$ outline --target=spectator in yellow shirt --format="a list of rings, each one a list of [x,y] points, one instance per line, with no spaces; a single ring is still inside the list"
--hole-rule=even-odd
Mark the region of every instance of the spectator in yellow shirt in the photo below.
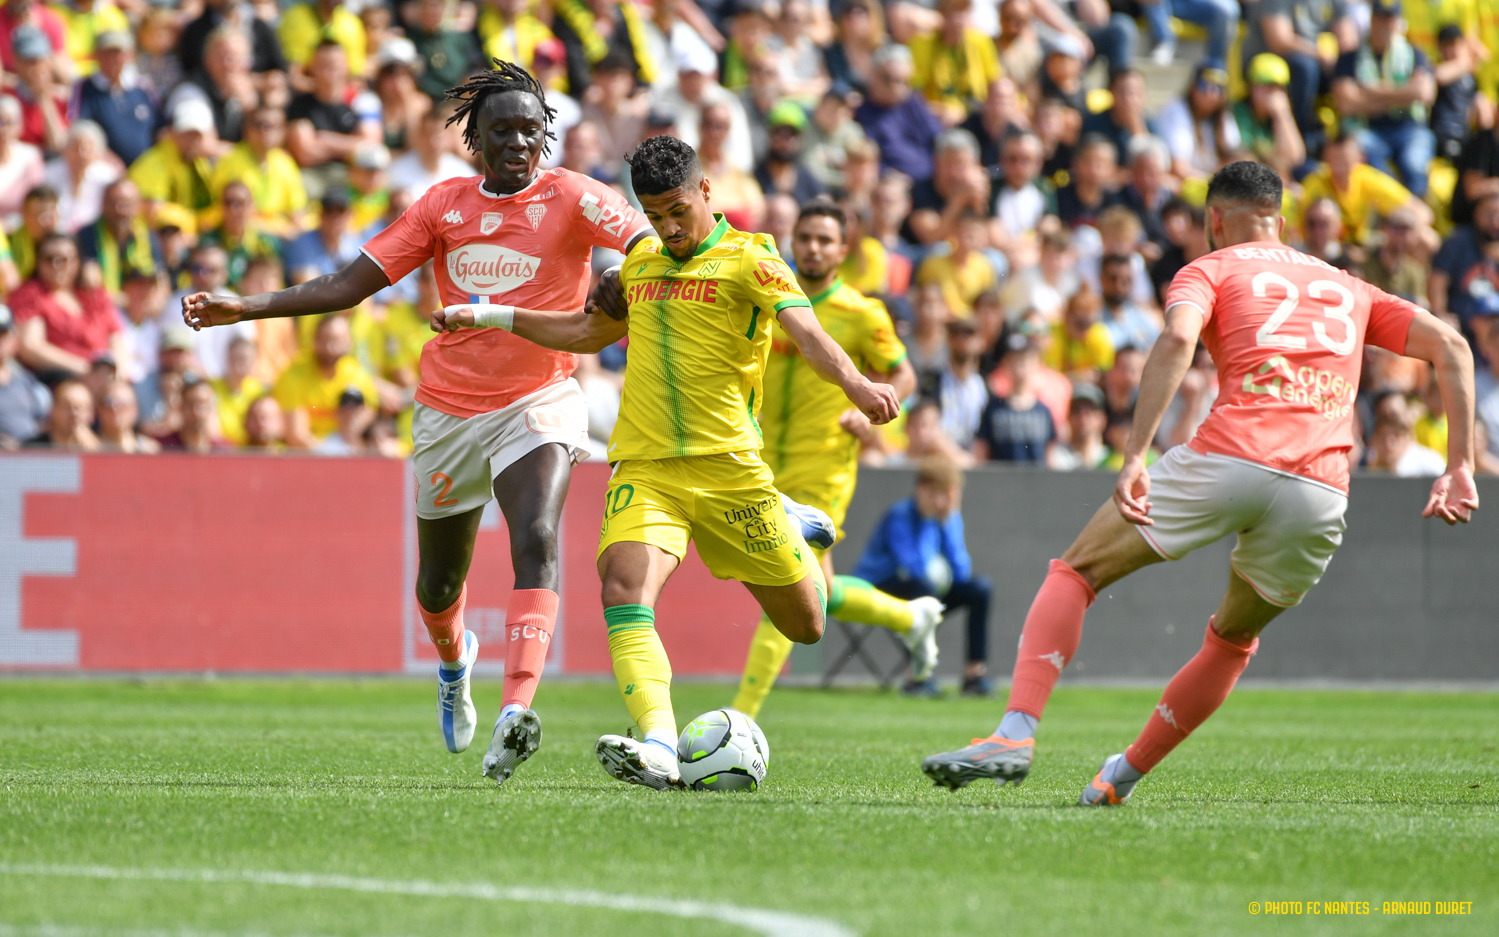
[[[959,220],[957,234],[953,240],[951,253],[941,256],[931,256],[922,262],[917,274],[917,285],[936,284],[940,286],[949,309],[956,318],[966,318],[972,315],[973,302],[984,292],[997,287],[997,277],[993,266],[984,255],[983,249],[988,243],[988,226],[986,221],[975,212],[966,211]]]
[[[48,8],[59,16],[66,28],[66,49],[78,77],[91,76],[99,67],[94,56],[96,36],[105,32],[132,33],[129,21],[123,12],[109,0],[70,0],[66,3],[49,3]]]
[[[1303,182],[1302,204],[1311,204],[1321,198],[1331,198],[1339,207],[1350,242],[1362,245],[1366,244],[1375,221],[1400,207],[1407,207],[1416,215],[1418,228],[1429,232],[1432,216],[1430,209],[1394,178],[1364,163],[1362,151],[1352,128],[1347,128],[1324,145],[1322,168],[1308,176]]]
[[[203,100],[190,98],[179,103],[172,115],[171,130],[132,164],[128,174],[145,201],[147,215],[155,222],[156,212],[163,203],[176,204],[194,216],[210,208],[214,201],[209,181],[213,172],[211,158],[218,148],[219,143],[211,107]]]
[[[257,216],[267,228],[282,237],[289,237],[300,231],[302,218],[309,202],[296,160],[283,147],[286,135],[286,117],[280,108],[262,106],[251,112],[245,124],[243,142],[237,144],[215,165],[209,186],[215,201],[221,201],[226,187],[232,182],[242,182],[248,187],[254,200]]]
[[[941,28],[935,33],[914,37],[910,42],[914,68],[912,87],[923,94],[946,126],[954,126],[964,121],[969,112],[986,98],[990,84],[1000,77],[1001,71],[997,50],[992,39],[970,24],[972,0],[941,0],[938,7],[941,15]]]
[[[244,447],[247,443],[245,419],[251,405],[266,393],[267,387],[252,375],[257,363],[257,352],[255,340],[240,335],[232,340],[227,351],[227,364],[224,378],[210,381],[217,401],[217,412],[221,435],[236,447]]]
[[[477,23],[478,34],[483,45],[486,63],[492,58],[514,62],[535,73],[534,58],[536,46],[554,37],[552,31],[528,10],[528,0],[492,0],[481,5]]]
[[[353,155],[349,174],[353,230],[361,235],[386,216],[391,204],[391,193],[388,183],[388,170],[391,160],[390,152],[384,144],[367,142],[360,145]]]
[[[292,66],[292,84],[299,90],[311,90],[308,68],[318,45],[326,39],[331,39],[343,47],[347,53],[349,74],[363,78],[366,67],[366,34],[362,21],[345,7],[342,0],[316,0],[293,6],[282,15],[277,31],[284,57]]]
[[[286,442],[292,447],[311,448],[337,428],[338,401],[347,388],[357,388],[370,408],[379,398],[373,376],[349,354],[352,344],[348,321],[343,315],[329,314],[319,320],[310,350],[288,367],[275,384],[274,395],[287,417]]]
[[[1045,362],[1047,366],[1078,380],[1095,381],[1098,374],[1113,368],[1115,351],[1107,329],[1099,320],[1101,304],[1101,298],[1084,285],[1068,300],[1063,318],[1054,327],[1053,340],[1045,350]]]

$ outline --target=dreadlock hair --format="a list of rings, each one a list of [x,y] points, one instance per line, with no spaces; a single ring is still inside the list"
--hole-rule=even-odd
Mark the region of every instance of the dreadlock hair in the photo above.
[[[481,150],[477,125],[477,114],[484,101],[492,94],[515,91],[530,94],[537,98],[544,115],[543,124],[547,141],[556,139],[550,128],[558,113],[546,103],[544,88],[537,79],[519,65],[493,58],[494,69],[475,73],[462,84],[446,91],[446,98],[460,102],[446,122],[447,127],[463,120],[463,139],[469,150],[477,154]],[[542,152],[550,155],[550,145],[544,141]]]
[[[697,155],[692,147],[678,138],[668,135],[648,137],[624,158],[630,167],[631,183],[637,195],[657,195],[698,182],[704,177]]]

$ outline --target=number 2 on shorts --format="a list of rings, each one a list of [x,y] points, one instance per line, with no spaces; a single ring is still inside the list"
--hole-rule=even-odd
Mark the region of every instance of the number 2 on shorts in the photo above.
[[[432,475],[430,481],[433,486],[442,485],[441,490],[435,494],[433,501],[434,507],[444,507],[453,506],[458,503],[457,499],[448,497],[454,482],[447,474],[439,472]]]

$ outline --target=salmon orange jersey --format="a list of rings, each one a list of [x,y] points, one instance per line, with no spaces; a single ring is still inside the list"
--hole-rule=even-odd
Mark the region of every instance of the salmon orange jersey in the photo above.
[[[778,488],[788,491],[802,487],[804,482],[857,473],[858,439],[838,426],[841,415],[853,406],[839,386],[823,380],[813,371],[779,323],[772,328],[772,342],[764,383],[765,403],[759,416],[765,444],[762,456],[776,475]],[[832,339],[844,349],[859,370],[888,373],[906,358],[906,350],[896,335],[886,306],[837,279],[826,289],[808,299],[819,322]]]
[[[1202,338],[1217,367],[1220,390],[1211,412],[1188,445],[1197,452],[1238,458],[1318,481],[1347,493],[1349,476],[1348,453],[1352,445],[1352,408],[1359,384],[1363,346],[1368,343],[1403,355],[1410,324],[1422,310],[1310,256],[1271,240],[1237,245],[1205,255],[1179,271],[1167,291],[1166,308],[1182,303],[1198,308],[1206,318]]]
[[[760,450],[763,441],[756,419],[762,399],[762,383],[771,340],[771,323],[783,309],[811,306],[768,235],[740,232],[716,214],[717,225],[687,261],[675,260],[654,236],[641,241],[623,263],[620,280],[628,306],[629,365],[626,369],[618,419],[610,440],[609,461],[647,460]]]
[[[517,193],[495,197],[482,188],[482,177],[460,177],[434,185],[392,224],[365,244],[363,251],[394,282],[432,259],[443,305],[483,302],[547,310],[581,310],[589,283],[591,247],[598,246],[623,252],[636,235],[650,230],[648,222],[615,191],[582,174],[559,168],[542,171],[529,186]],[[567,378],[576,368],[576,356],[543,348],[502,329],[464,329],[442,334],[426,343],[422,351],[416,401],[448,414],[465,418],[502,409],[516,400]]]

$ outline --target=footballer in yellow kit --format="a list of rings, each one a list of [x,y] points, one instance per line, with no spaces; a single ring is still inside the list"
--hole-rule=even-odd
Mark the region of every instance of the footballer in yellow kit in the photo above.
[[[837,387],[820,379],[779,324],[773,327],[760,420],[765,442],[761,455],[774,473],[775,487],[796,502],[825,511],[840,530],[856,485],[860,439],[871,432],[870,424]],[[916,378],[884,304],[843,283],[837,272],[847,253],[847,220],[841,208],[827,199],[816,199],[803,205],[793,231],[792,247],[798,279],[822,328],[870,378],[891,384],[899,397],[914,391]],[[908,601],[885,594],[857,577],[835,576],[828,550],[817,550],[828,589],[827,613],[841,620],[889,628],[900,635],[912,652],[912,676],[917,683],[928,679],[937,661],[935,631],[942,618],[943,605],[934,597]],[[764,618],[750,644],[741,684],[731,707],[755,718],[789,655],[792,642]]]
[[[783,498],[759,453],[763,441],[758,422],[772,322],[778,322],[814,372],[833,385],[872,423],[886,423],[899,413],[899,400],[891,387],[868,379],[823,329],[771,238],[737,231],[709,208],[710,188],[693,149],[673,136],[648,137],[627,158],[636,195],[657,236],[638,241],[618,270],[606,272],[584,312],[539,311],[494,304],[454,304],[432,315],[434,330],[481,326],[505,328],[544,347],[591,354],[628,335],[630,341],[620,409],[608,452],[614,471],[608,490],[598,561],[608,641],[621,696],[644,738],[605,734],[594,748],[600,763],[616,779],[664,790],[683,787],[676,755],[677,729],[670,697],[671,668],[654,626],[654,604],[692,539],[713,574],[742,581],[779,632],[792,641],[811,644],[821,638],[827,594],[822,572],[805,536],[831,543],[836,529],[826,514]]]
[[[686,260],[678,260],[656,239],[648,238],[630,253],[618,277],[629,311],[629,364],[608,456],[615,468],[608,491],[598,554],[619,542],[644,542],[681,558],[690,538],[713,575],[768,586],[790,585],[811,574],[817,559],[785,516],[772,474],[758,454],[763,442],[757,418],[773,322],[784,309],[811,307],[768,235],[739,232],[717,215],[715,227]]]

